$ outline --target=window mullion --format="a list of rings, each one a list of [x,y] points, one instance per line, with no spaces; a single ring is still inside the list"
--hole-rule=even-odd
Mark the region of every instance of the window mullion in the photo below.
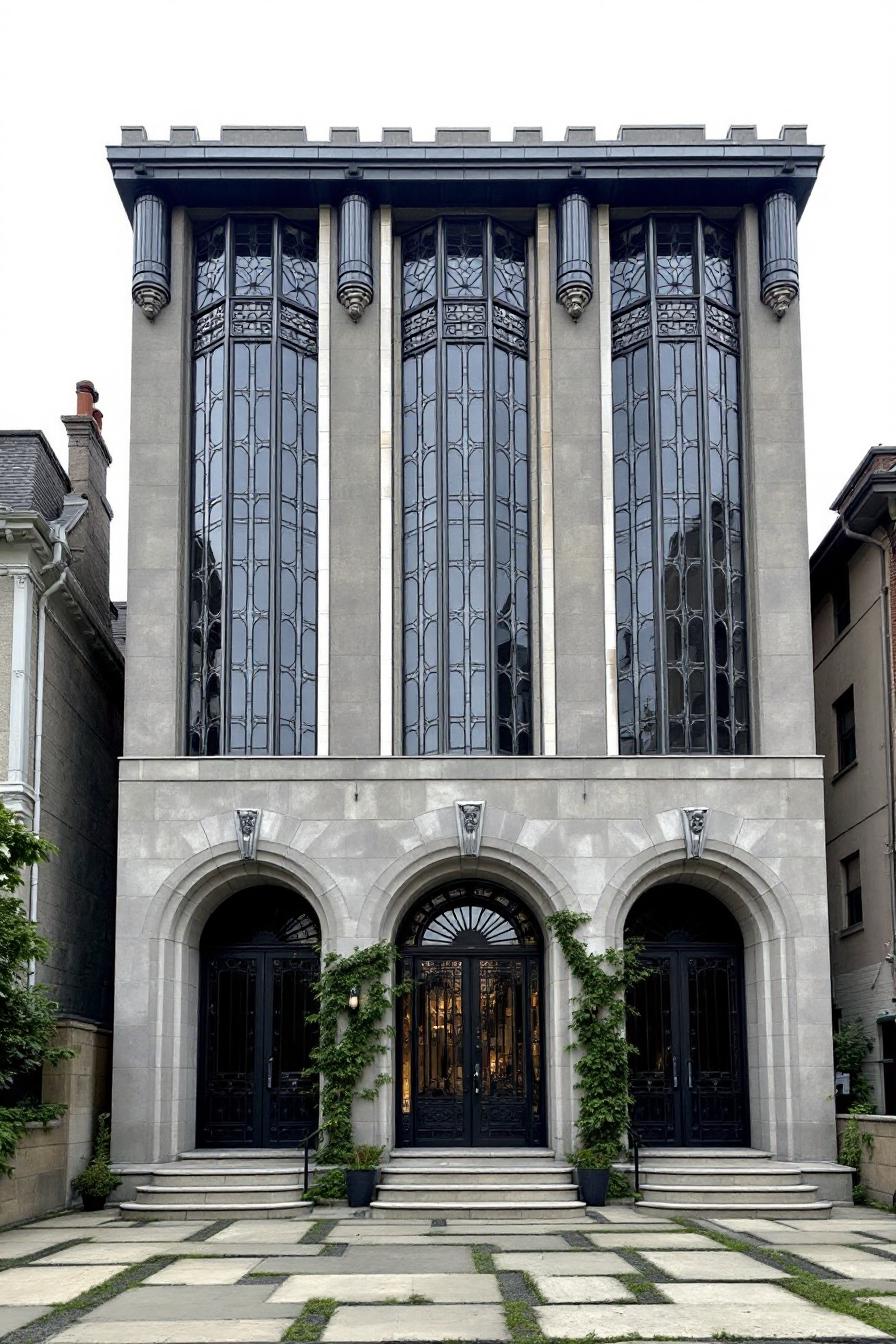
[[[715,619],[713,596],[713,564],[708,395],[707,349],[705,295],[705,259],[702,215],[695,219],[695,276],[697,283],[698,323],[699,327],[697,369],[700,383],[698,401],[698,456],[700,475],[704,615],[703,628],[705,677],[704,694],[706,721],[706,752],[714,754],[717,748],[715,643],[714,637]]]
[[[223,342],[222,449],[222,499],[221,503],[222,525],[221,591],[221,669],[219,681],[220,715],[219,749],[222,756],[230,753],[230,722],[229,718],[230,690],[229,676],[231,635],[231,589],[233,468],[232,359],[231,318],[231,303],[235,260],[234,255],[233,221],[229,217],[225,224],[224,318]]]

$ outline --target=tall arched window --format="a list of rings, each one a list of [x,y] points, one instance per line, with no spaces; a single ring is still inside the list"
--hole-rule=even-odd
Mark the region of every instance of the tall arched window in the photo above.
[[[529,576],[528,342],[526,239],[494,220],[464,217],[433,222],[404,237],[402,274],[403,436],[403,745],[408,756],[443,752],[525,754],[532,751]]]
[[[611,240],[617,640],[620,746],[622,754],[667,752],[746,753],[750,751],[744,574],[741,453],[739,421],[740,379],[734,231],[698,216],[659,216],[613,227]]]
[[[316,748],[317,502],[317,343],[318,265],[316,232],[281,219],[236,217],[199,232],[195,246],[193,321],[193,427],[188,750],[190,754],[313,754]]]

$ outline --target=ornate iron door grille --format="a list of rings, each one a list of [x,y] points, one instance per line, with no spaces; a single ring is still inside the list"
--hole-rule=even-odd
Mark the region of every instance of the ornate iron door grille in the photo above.
[[[319,974],[319,960],[314,953],[235,948],[214,950],[204,957],[201,997],[200,1067],[197,1145],[203,1147],[299,1146],[318,1124],[318,1084],[304,1075],[317,1039],[317,1027],[306,1019],[316,1006],[311,989]]]
[[[539,1145],[544,1142],[542,979],[540,940],[530,917],[511,894],[482,883],[460,882],[439,888],[422,899],[407,918],[401,932],[403,977],[413,982],[413,991],[400,1001],[398,1026],[399,1054],[396,1141],[405,1145],[458,1147]]]
[[[634,1104],[633,1123],[643,1142],[654,1145],[743,1146],[750,1140],[743,1002],[743,955],[739,948],[688,943],[677,946],[646,944],[642,955],[652,974],[629,991],[628,1039],[638,1052],[631,1060],[630,1081]]]

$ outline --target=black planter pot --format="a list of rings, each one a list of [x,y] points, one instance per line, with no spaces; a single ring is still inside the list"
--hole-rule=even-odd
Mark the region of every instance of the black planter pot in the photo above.
[[[576,1174],[580,1198],[587,1206],[601,1206],[605,1205],[610,1176],[610,1169],[577,1168]]]
[[[350,1207],[357,1208],[369,1206],[372,1201],[376,1186],[379,1173],[377,1169],[363,1169],[359,1170],[346,1170],[345,1174],[346,1182],[348,1203]]]
[[[107,1201],[108,1196],[92,1195],[84,1193],[81,1197],[84,1211],[99,1211],[104,1209]]]

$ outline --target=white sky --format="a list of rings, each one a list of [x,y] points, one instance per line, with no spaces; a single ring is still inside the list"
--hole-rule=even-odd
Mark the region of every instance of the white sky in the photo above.
[[[378,138],[383,125],[412,126],[417,137],[430,138],[436,125],[491,126],[495,137],[508,137],[514,125],[542,125],[548,138],[561,138],[568,124],[594,124],[600,138],[614,138],[619,123],[704,123],[711,137],[724,136],[730,123],[757,123],[760,136],[776,136],[781,125],[808,122],[810,141],[827,145],[827,157],[800,228],[810,541],[815,545],[831,522],[827,506],[869,445],[896,442],[894,307],[896,299],[896,93],[896,4],[891,0],[853,0],[848,4],[626,0],[580,4],[451,0],[449,4],[223,0],[216,3],[34,0],[9,7],[0,23],[0,368],[0,427],[44,429],[64,464],[68,459],[59,415],[74,411],[74,383],[85,376],[96,382],[113,459],[108,491],[114,512],[112,592],[121,598],[126,587],[131,232],[104,158],[104,145],[118,142],[120,124],[144,124],[151,137],[167,137],[170,124],[196,124],[204,137],[216,139],[221,124],[305,124],[311,138],[325,138],[331,125],[359,125],[363,137]]]

